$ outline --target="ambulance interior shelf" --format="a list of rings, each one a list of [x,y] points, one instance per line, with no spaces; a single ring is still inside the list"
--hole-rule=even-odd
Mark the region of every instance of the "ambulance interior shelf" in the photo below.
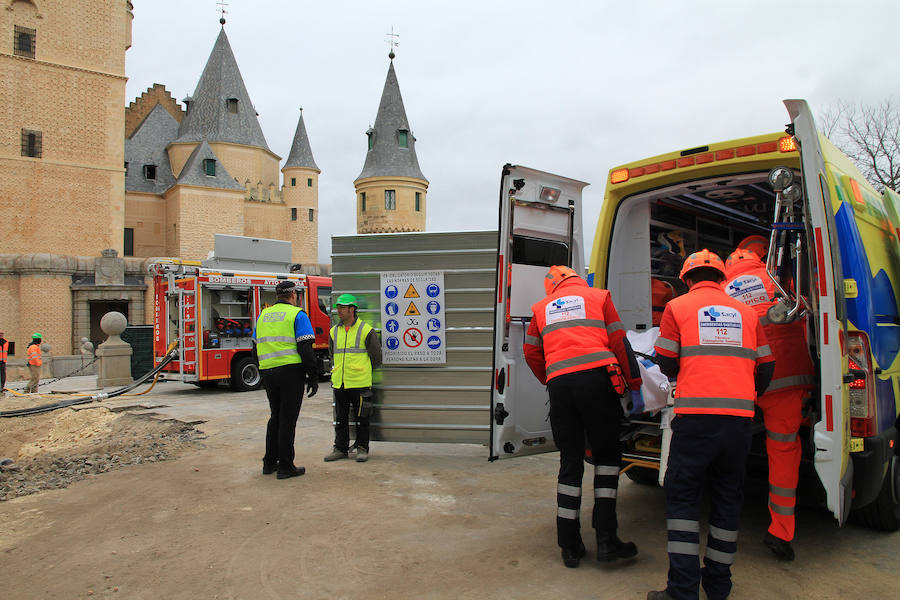
[[[204,288],[202,292],[204,296],[202,305],[211,307],[209,313],[203,315],[203,349],[229,348],[234,349],[248,349],[252,347],[252,320],[250,306],[250,288],[223,289]]]

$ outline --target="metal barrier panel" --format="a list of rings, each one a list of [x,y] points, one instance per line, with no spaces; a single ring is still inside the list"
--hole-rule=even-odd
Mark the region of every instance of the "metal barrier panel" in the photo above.
[[[371,423],[371,439],[383,441],[468,443],[488,444],[490,434],[490,401],[493,361],[493,326],[497,265],[497,231],[410,233],[337,236],[332,238],[333,297],[349,291],[360,301],[359,316],[381,333],[382,323],[380,277],[382,272],[435,270],[444,272],[444,287],[446,330],[446,363],[439,365],[387,365],[376,373],[376,401]]]
[[[132,348],[131,365],[131,376],[135,379],[137,379],[155,368],[153,350],[154,331],[152,325],[129,325],[121,335],[122,340],[130,344]]]

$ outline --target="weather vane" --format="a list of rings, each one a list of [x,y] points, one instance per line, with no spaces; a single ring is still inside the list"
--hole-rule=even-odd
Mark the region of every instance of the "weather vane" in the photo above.
[[[219,23],[223,25],[226,23],[225,16],[226,12],[225,7],[229,5],[223,0],[219,0],[217,3],[220,7],[220,11],[221,15]]]
[[[386,34],[387,36],[386,43],[388,43],[391,49],[389,53],[389,57],[392,61],[395,56],[394,48],[399,46],[399,41],[396,39],[399,38],[399,34],[395,34],[393,26],[392,25],[391,32]]]

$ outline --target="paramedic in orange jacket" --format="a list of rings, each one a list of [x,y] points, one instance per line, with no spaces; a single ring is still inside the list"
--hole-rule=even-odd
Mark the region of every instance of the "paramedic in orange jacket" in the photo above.
[[[802,403],[814,386],[814,368],[806,342],[806,319],[798,319],[790,323],[770,324],[766,316],[768,309],[775,304],[775,287],[762,260],[753,252],[739,248],[729,256],[725,266],[726,280],[724,289],[727,294],[754,308],[761,319],[776,365],[772,380],[765,395],[758,399],[757,403],[763,414],[766,427],[766,445],[769,473],[769,510],[772,519],[763,543],[777,556],[785,560],[793,560],[794,554],[791,542],[795,531],[794,513],[801,451],[801,444],[798,434],[802,419]]]
[[[661,370],[670,377],[677,376],[674,398],[674,417],[671,422],[672,435],[664,485],[666,493],[669,569],[666,590],[647,593],[648,600],[696,600],[701,584],[710,600],[720,600],[729,596],[731,588],[731,565],[735,560],[746,461],[751,441],[751,425],[756,397],[765,391],[775,366],[757,312],[722,292],[724,265],[717,255],[705,249],[689,255],[679,275],[689,289],[688,293],[673,299],[666,305],[655,347]],[[699,522],[701,498],[707,484],[710,491],[709,530],[702,570],[700,566]]]
[[[586,436],[595,461],[593,482],[594,502],[592,518],[598,544],[597,559],[604,562],[633,557],[638,553],[635,543],[621,541],[617,535],[616,501],[621,453],[619,438],[623,410],[619,397],[625,393],[626,382],[630,390],[638,390],[641,384],[638,366],[625,335],[625,331],[607,290],[592,288],[568,266],[552,266],[543,282],[547,296],[532,306],[533,316],[525,337],[524,352],[527,363],[540,382],[547,384],[550,401],[550,419],[554,440],[560,451],[560,463],[557,491],[557,534],[564,564],[571,568],[577,567],[586,552],[580,532],[580,512]]]

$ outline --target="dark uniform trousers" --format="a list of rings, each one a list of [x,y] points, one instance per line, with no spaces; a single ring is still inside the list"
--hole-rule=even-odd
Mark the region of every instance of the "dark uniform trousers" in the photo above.
[[[582,544],[579,516],[580,512],[586,437],[595,461],[593,483],[594,499],[592,525],[599,532],[616,533],[616,500],[621,454],[619,438],[623,410],[618,396],[612,388],[605,367],[601,367],[557,376],[548,382],[551,427],[555,443],[561,453],[557,492],[557,525],[558,545],[563,548],[576,549]]]
[[[260,372],[270,407],[270,418],[267,425],[264,462],[273,466],[278,462],[280,467],[286,469],[293,466],[296,424],[301,406],[305,379],[305,367],[300,364],[290,364],[267,369],[261,369]]]
[[[362,406],[362,393],[369,390],[368,388],[333,389],[335,402],[335,448],[343,452],[349,452],[349,421],[348,417],[351,412],[356,423],[356,436],[355,447],[364,449],[368,452],[370,433],[370,409]]]
[[[723,415],[682,415],[673,418],[671,444],[664,484],[667,504],[668,553],[670,566],[668,574],[667,593],[676,600],[698,599],[701,582],[709,600],[725,599],[731,591],[731,565],[735,560],[746,463],[751,441],[751,418]],[[707,484],[710,492],[709,532],[702,571],[699,558],[699,527],[701,498]]]

